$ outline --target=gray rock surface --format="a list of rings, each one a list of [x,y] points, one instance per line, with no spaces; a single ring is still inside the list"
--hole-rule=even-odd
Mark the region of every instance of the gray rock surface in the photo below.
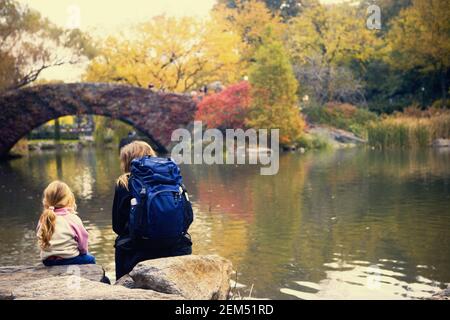
[[[135,289],[136,287],[137,289],[136,284],[132,278],[128,275],[125,275],[115,282],[114,285],[118,286],[122,286],[131,289]]]
[[[100,265],[81,265],[46,267],[42,265],[0,267],[0,300],[22,299],[43,300],[164,300],[197,299],[227,299],[230,288],[229,282],[232,270],[231,262],[218,256],[183,256],[145,261],[137,265],[131,273],[121,278],[113,286],[105,282],[105,271]]]
[[[232,266],[231,262],[221,257],[214,255],[206,256],[187,255],[189,256],[183,256],[150,260],[139,263],[132,271],[130,275],[134,281],[137,288],[148,289],[164,293],[171,294],[180,295],[187,299],[208,300],[223,300],[228,298],[230,287],[230,278],[232,271]]]
[[[449,287],[431,296],[430,300],[450,300],[450,285]]]
[[[15,299],[24,300],[179,300],[184,298],[178,295],[166,294],[150,290],[136,289],[130,289],[120,286],[115,286],[102,283],[75,276],[59,276],[28,282],[15,288],[12,293]]]
[[[432,142],[433,147],[440,148],[450,147],[450,139],[437,139]]]
[[[96,282],[100,282],[105,280],[105,272],[102,266],[98,265],[63,266],[46,267],[41,264],[34,266],[14,266],[0,267],[0,299],[6,299],[15,288],[26,283],[42,279],[46,279],[60,276],[75,275]]]

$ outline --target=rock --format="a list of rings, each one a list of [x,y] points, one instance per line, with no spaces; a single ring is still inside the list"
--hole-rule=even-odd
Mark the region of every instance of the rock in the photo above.
[[[330,141],[331,145],[337,148],[348,147],[353,147],[359,144],[363,144],[367,143],[367,141],[358,137],[351,132],[335,128],[320,126],[316,125],[309,128],[308,133],[322,137]]]
[[[136,285],[134,281],[129,275],[126,275],[120,278],[120,279],[116,281],[114,285],[121,286],[131,289],[137,288],[136,287]]]
[[[429,299],[432,300],[450,300],[450,285],[449,287],[440,292],[437,293],[432,295]]]
[[[115,286],[93,281],[77,276],[59,276],[28,282],[14,289],[12,294],[14,299],[25,300],[180,300],[184,298],[180,296],[172,294],[166,294],[150,290],[136,289],[130,289],[120,286]]]
[[[14,266],[0,267],[0,295],[1,299],[7,296],[17,287],[25,283],[38,280],[70,275],[76,275],[89,280],[97,282],[108,282],[103,268],[99,265],[60,266],[46,267],[41,264],[34,266]]]
[[[13,295],[12,291],[8,290],[6,290],[0,289],[0,300],[12,300],[14,299],[14,295]]]
[[[43,299],[74,300],[128,300],[132,299],[165,300],[194,299],[227,299],[230,288],[229,282],[232,270],[231,262],[218,256],[183,256],[145,261],[137,265],[131,273],[121,278],[113,286],[106,282],[104,269],[98,265],[79,265],[46,267],[42,265],[32,266],[20,266],[0,267],[0,300],[25,299],[39,300]]]
[[[187,299],[206,300],[223,300],[228,298],[230,287],[230,278],[232,271],[232,266],[231,262],[221,257],[215,255],[209,256],[202,256],[189,255],[183,256],[150,260],[139,263],[132,271],[130,275],[134,281],[137,288],[148,289],[164,293],[171,294],[180,295]]]
[[[439,148],[446,147],[450,147],[450,139],[437,139],[432,142],[433,147]]]

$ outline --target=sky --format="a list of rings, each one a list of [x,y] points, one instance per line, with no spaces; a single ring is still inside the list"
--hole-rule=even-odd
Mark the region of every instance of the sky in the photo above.
[[[99,31],[108,33],[118,31],[121,27],[145,20],[156,15],[166,14],[170,16],[206,16],[216,1],[214,0],[109,0],[19,0],[19,2],[26,4],[35,9],[55,23],[61,26],[66,26],[75,24],[79,24],[80,29],[88,31]]]
[[[62,27],[79,28],[84,31],[87,31],[94,35],[105,36],[117,33],[126,28],[134,24],[147,20],[151,17],[163,14],[170,16],[189,16],[206,17],[217,0],[17,0],[21,3],[26,4],[31,8],[35,9],[54,23]],[[74,66],[65,66],[57,67],[45,70],[40,78],[62,80],[67,82],[74,81],[78,81],[86,65],[76,65]],[[335,2],[341,0],[322,0],[322,2]]]
[[[102,32],[114,32],[123,26],[142,21],[156,15],[166,14],[170,16],[197,16],[206,17],[216,1],[217,0],[108,0],[17,0],[20,2],[26,4],[35,9],[55,23],[61,26],[65,26],[72,23],[79,11],[79,27],[84,30],[101,29]],[[326,3],[338,2],[343,0],[321,0],[321,2]]]
[[[25,4],[38,11],[44,16],[54,23],[62,27],[74,27],[98,36],[105,36],[117,33],[126,28],[134,24],[147,20],[151,17],[163,14],[170,16],[191,16],[206,17],[214,4],[216,0],[17,0],[21,3]],[[77,65],[65,65],[44,70],[40,76],[40,79],[54,80],[62,80],[66,82],[75,82],[80,80],[81,76],[85,69],[86,64],[79,64]]]

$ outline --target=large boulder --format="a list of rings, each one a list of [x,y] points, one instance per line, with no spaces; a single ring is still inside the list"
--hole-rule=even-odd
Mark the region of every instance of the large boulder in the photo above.
[[[450,147],[450,139],[437,139],[433,141],[432,145],[436,148],[445,148]]]
[[[221,257],[215,255],[205,256],[188,255],[183,256],[150,260],[139,263],[129,274],[133,281],[136,288],[148,289],[163,293],[179,295],[187,299],[202,300],[224,300],[228,298],[230,287],[230,278],[232,271],[232,266],[231,262]]]
[[[150,290],[136,289],[130,289],[120,286],[115,286],[90,280],[76,276],[69,276],[61,276],[42,279],[25,283],[12,291],[12,299],[29,300],[179,300],[184,298],[180,296],[172,294],[166,294]]]
[[[71,275],[75,275],[96,282],[108,282],[103,267],[99,265],[87,265],[65,266],[61,266],[47,267],[41,264],[34,266],[14,266],[0,267],[0,299],[7,299],[11,294],[14,289],[26,283],[38,280]]]

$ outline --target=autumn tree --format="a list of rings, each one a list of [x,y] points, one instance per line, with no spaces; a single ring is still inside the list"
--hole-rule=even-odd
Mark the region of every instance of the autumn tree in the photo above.
[[[259,2],[265,3],[267,7],[271,10],[273,14],[280,15],[285,20],[287,20],[298,15],[302,12],[302,10],[310,6],[318,3],[318,0],[259,0]],[[218,0],[218,4],[224,4],[228,7],[234,9],[238,7],[239,2],[253,1],[251,0]]]
[[[371,5],[376,5],[380,8],[381,12],[381,25],[383,33],[389,30],[390,22],[399,15],[400,11],[408,7],[412,4],[412,0],[376,0],[378,1],[370,0],[364,0],[359,2],[359,7],[362,12],[367,12],[367,8]]]
[[[132,36],[110,37],[106,39],[98,57],[89,66],[84,79],[91,81],[97,81],[125,83],[137,86],[146,87],[152,84],[158,90],[165,90],[175,92],[184,92],[196,89],[213,81],[220,81],[225,84],[233,83],[240,77],[239,70],[239,52],[240,38],[231,32],[223,31],[220,26],[209,20],[201,20],[189,17],[178,18],[163,16],[158,16],[147,22],[136,26],[132,31]]]
[[[56,26],[35,11],[12,0],[0,0],[0,91],[19,88],[27,85],[38,79],[39,75],[46,69],[65,64],[75,64],[86,58],[92,58],[95,54],[95,50],[89,37],[77,29],[67,30]]]
[[[304,127],[304,121],[300,114],[298,103],[297,94],[298,84],[293,72],[291,64],[281,42],[273,38],[269,30],[264,38],[264,42],[258,49],[255,56],[255,61],[251,67],[249,76],[252,88],[251,92],[252,106],[249,112],[246,123],[249,127],[271,129],[280,129],[280,143],[285,146],[294,143],[300,136]]]
[[[299,79],[304,85],[303,92],[312,96],[319,103],[335,100],[354,103],[364,103],[363,84],[357,75],[365,73],[368,62],[376,56],[379,40],[373,32],[367,29],[365,23],[366,19],[357,8],[348,5],[330,6],[329,7],[318,4],[307,9],[299,16],[291,20],[285,38],[285,43]]]
[[[203,98],[198,104],[198,110],[196,114],[196,119],[204,122],[208,128],[216,128],[224,130],[229,128],[232,129],[245,128],[245,119],[251,104],[250,89],[250,84],[246,81],[241,81],[241,82],[230,86],[221,92],[209,95]]]
[[[400,15],[392,21],[392,26],[388,35],[389,48],[391,49],[389,58],[392,66],[398,70],[420,70],[424,75],[432,73],[437,77],[444,106],[447,105],[447,94],[449,90],[448,80],[448,76],[450,65],[450,2],[446,0],[413,0],[413,5],[401,11]]]
[[[273,30],[272,32],[281,38],[285,26],[281,22],[281,18],[278,14],[273,14],[263,1],[251,0],[235,0],[232,6],[222,3],[218,3],[214,8],[212,12],[212,16],[215,23],[222,26],[223,30],[237,34],[241,40],[240,55],[242,64],[241,64],[243,71],[246,71],[253,58],[257,49],[261,45],[264,32],[269,26]]]

